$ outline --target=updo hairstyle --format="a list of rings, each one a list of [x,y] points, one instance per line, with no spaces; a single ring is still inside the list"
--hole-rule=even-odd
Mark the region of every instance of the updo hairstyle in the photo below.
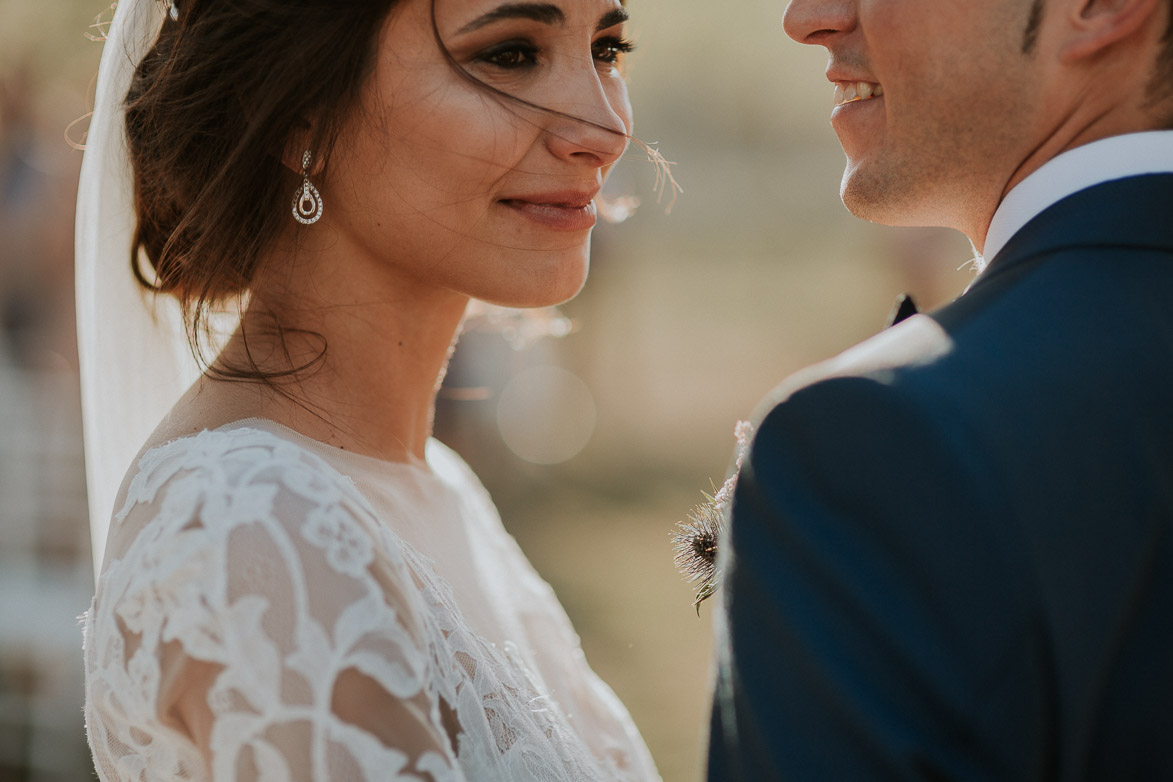
[[[126,128],[132,165],[137,222],[130,259],[137,280],[153,291],[175,295],[182,307],[194,349],[210,308],[247,292],[262,254],[291,217],[290,206],[300,178],[281,162],[294,133],[305,133],[317,173],[329,162],[330,152],[349,113],[357,107],[361,89],[376,57],[380,27],[396,0],[179,0],[164,22],[157,41],[136,69],[126,101]],[[142,266],[144,256],[154,274]]]
[[[381,26],[397,0],[175,0],[154,45],[136,69],[126,101],[126,128],[133,171],[137,225],[131,250],[132,269],[139,282],[152,292],[174,295],[180,303],[195,357],[207,366],[201,347],[207,344],[209,312],[249,292],[260,259],[288,221],[300,176],[282,164],[282,155],[295,153],[299,163],[303,149],[288,150],[295,133],[305,134],[305,148],[313,151],[313,176],[320,176],[344,125],[359,105],[362,88],[375,63]],[[657,168],[657,190],[669,182],[677,190],[667,163],[657,151],[622,131],[514,96],[476,78],[455,60],[440,37],[431,0],[432,29],[436,45],[451,69],[474,87],[511,106],[553,114],[626,137],[644,149]],[[266,381],[296,374],[325,355],[299,367],[271,374],[256,367],[215,369],[218,376]]]

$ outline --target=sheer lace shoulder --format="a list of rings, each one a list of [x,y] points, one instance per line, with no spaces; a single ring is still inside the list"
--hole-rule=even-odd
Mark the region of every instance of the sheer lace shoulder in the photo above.
[[[152,449],[141,458],[114,519],[99,588],[86,622],[87,730],[102,780],[526,780],[655,779],[655,773],[622,708],[611,714],[613,740],[599,743],[584,733],[549,690],[539,662],[510,643],[490,643],[470,629],[448,584],[437,575],[432,562],[397,536],[394,514],[420,513],[419,507],[373,506],[351,479],[305,447],[255,428],[234,428],[200,433]],[[594,680],[585,664],[574,676]]]
[[[436,779],[460,779],[436,699],[426,692],[425,636],[418,622],[419,599],[396,547],[382,545],[379,554],[387,564],[381,584],[371,569],[380,540],[353,485],[304,450],[258,432],[207,432],[156,448],[144,456],[115,520],[108,563],[89,620],[89,726],[95,755],[106,779],[137,779],[146,770],[173,778],[284,779],[303,777],[296,769],[313,769],[313,779],[417,779],[426,772]]]

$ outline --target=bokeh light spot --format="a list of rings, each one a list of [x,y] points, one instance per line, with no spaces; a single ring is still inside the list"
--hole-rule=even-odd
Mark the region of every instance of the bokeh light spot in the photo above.
[[[530,463],[550,465],[568,461],[583,450],[594,432],[597,416],[594,397],[584,382],[574,374],[559,367],[544,365],[527,369],[517,374],[502,391],[497,406],[498,427],[504,442],[520,458]]]

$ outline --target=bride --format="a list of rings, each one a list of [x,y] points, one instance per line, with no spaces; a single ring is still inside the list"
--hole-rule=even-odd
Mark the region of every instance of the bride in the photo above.
[[[585,280],[598,188],[631,139],[631,111],[617,63],[628,49],[621,0],[297,0],[121,0],[109,29],[79,200],[79,306],[88,456],[96,545],[105,539],[97,592],[85,625],[86,723],[101,780],[653,780],[658,774],[624,707],[589,668],[561,605],[502,527],[491,501],[466,464],[430,436],[435,393],[469,298],[516,307],[546,306],[573,297]],[[190,347],[212,359],[142,446],[142,425],[185,373],[167,324],[181,311]],[[215,345],[219,313],[236,301],[243,313],[224,345]],[[130,291],[132,273],[159,295]]]

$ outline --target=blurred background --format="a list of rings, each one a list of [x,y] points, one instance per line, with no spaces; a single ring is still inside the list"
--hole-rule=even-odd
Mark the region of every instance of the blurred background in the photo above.
[[[592,276],[582,296],[562,307],[564,338],[534,341],[532,318],[476,318],[458,351],[438,408],[437,433],[466,457],[493,493],[505,522],[560,597],[580,633],[588,659],[631,709],[667,782],[701,779],[711,661],[711,602],[694,612],[691,589],[674,570],[670,541],[673,525],[724,479],[734,449],[733,428],[781,378],[879,331],[899,293],[911,292],[924,310],[956,297],[971,278],[969,244],[946,230],[880,228],[851,218],[837,200],[843,156],[829,126],[831,87],[823,78],[824,55],[791,42],[780,28],[784,1],[629,0],[637,49],[628,67],[639,136],[664,152],[683,190],[669,215],[653,194],[654,171],[635,147],[612,177],[611,194],[640,196],[644,204],[629,222],[597,228]],[[83,728],[80,616],[92,593],[78,392],[72,260],[74,198],[81,153],[67,144],[67,128],[87,112],[101,47],[84,36],[109,0],[0,0],[0,321],[0,782],[93,779]],[[85,121],[68,130],[75,142],[84,139]]]

